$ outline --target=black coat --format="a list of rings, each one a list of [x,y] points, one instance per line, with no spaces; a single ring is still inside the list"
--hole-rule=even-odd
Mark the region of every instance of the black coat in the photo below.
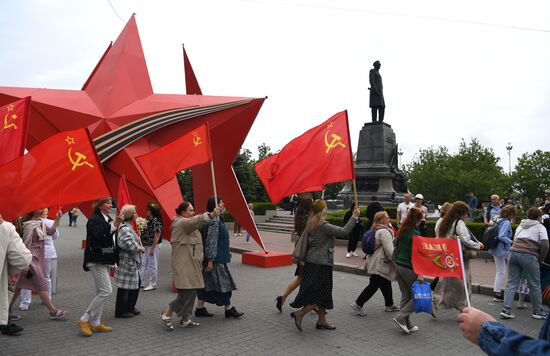
[[[94,213],[87,222],[86,227],[87,234],[86,237],[86,247],[84,253],[84,258],[83,267],[85,271],[89,271],[85,264],[92,262],[103,263],[97,261],[95,250],[105,248],[114,247],[113,238],[113,234],[111,234],[111,223],[112,220],[109,216],[109,222],[106,222],[102,214],[96,214]]]
[[[383,90],[382,79],[380,74],[376,69],[371,69],[369,75],[369,82],[371,86],[370,89],[370,107],[372,108],[381,107],[385,107],[385,102],[383,94]]]

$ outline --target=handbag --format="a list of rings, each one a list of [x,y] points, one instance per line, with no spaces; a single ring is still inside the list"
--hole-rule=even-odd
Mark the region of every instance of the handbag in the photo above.
[[[462,254],[464,259],[474,259],[478,257],[478,251],[474,249],[471,249],[467,247],[463,244],[461,243]],[[453,235],[455,236],[455,239],[459,239],[458,235],[456,234],[456,230],[457,224],[459,220],[456,220],[454,226],[454,231]],[[473,238],[473,240],[477,241],[477,238],[473,234],[468,228],[469,235],[470,233],[470,238]]]
[[[304,261],[306,257],[308,248],[308,234],[306,229],[298,239],[296,243],[295,248],[293,252],[293,258],[295,263],[298,263]]]
[[[291,242],[297,242],[297,240],[298,240],[300,236],[298,235],[296,231],[292,231],[291,236]]]
[[[90,253],[90,262],[93,262],[103,264],[108,264],[110,265],[119,263],[119,257],[118,236],[118,232],[120,228],[118,228],[115,233],[115,240],[111,246],[107,247],[95,247],[90,243],[88,244]],[[104,234],[104,238],[107,239],[112,238],[110,234]]]

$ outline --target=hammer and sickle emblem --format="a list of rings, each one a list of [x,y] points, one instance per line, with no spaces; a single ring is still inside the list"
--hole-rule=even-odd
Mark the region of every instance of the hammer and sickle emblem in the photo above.
[[[94,167],[93,165],[86,161],[87,156],[79,152],[75,152],[76,160],[73,158],[71,150],[73,150],[71,146],[68,151],[68,156],[71,163],[73,164],[72,169],[74,171],[79,167],[86,165],[92,168]]]
[[[198,145],[202,144],[202,140],[200,136],[199,137],[196,131],[194,131],[193,134],[193,142],[195,147],[199,146]]]
[[[10,119],[11,120],[15,120],[17,119],[17,115],[16,114],[12,114],[9,118],[8,116],[11,114],[9,112],[5,114],[4,121],[4,128],[3,126],[2,130],[9,128],[17,129],[17,125],[14,123],[8,123]]]
[[[329,143],[328,139],[329,129],[333,125],[329,125],[329,127],[327,127],[327,132],[326,130],[324,138],[325,140],[325,146],[327,147],[325,153],[329,153],[331,149],[333,149],[339,146],[343,147],[344,148],[347,146],[341,142],[342,138],[342,137],[336,134],[332,133],[331,135],[332,141]]]

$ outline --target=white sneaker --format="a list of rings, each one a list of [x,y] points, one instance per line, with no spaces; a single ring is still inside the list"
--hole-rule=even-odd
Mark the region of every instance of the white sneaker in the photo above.
[[[144,291],[151,291],[156,289],[157,288],[151,285],[150,285],[146,287],[145,286]]]
[[[409,332],[415,332],[419,331],[419,327],[415,325],[416,326],[411,326],[413,327],[409,328]]]
[[[19,307],[20,310],[23,311],[28,311],[29,309],[29,305],[27,304],[21,304]]]
[[[348,258],[352,257],[351,256],[351,253],[349,252],[348,252],[345,257]]]
[[[352,256],[357,257],[358,257],[358,255],[354,250],[352,253]]]
[[[396,324],[405,334],[409,334],[410,331],[405,324],[400,323],[396,318],[393,318],[393,320]]]
[[[359,306],[356,302],[352,302],[350,306],[358,315],[362,316],[366,316],[368,314],[364,311],[363,307]]]

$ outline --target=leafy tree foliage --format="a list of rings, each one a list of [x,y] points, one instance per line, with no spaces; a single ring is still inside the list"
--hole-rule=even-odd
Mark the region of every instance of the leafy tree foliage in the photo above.
[[[533,203],[535,199],[543,194],[545,189],[550,189],[550,151],[538,150],[530,154],[525,153],[518,159],[517,164],[511,178],[514,189],[522,196],[529,199],[529,203]]]
[[[473,139],[469,142],[461,141],[458,152],[454,154],[449,153],[447,147],[442,147],[420,150],[418,155],[413,162],[405,167],[410,180],[409,189],[414,193],[422,193],[426,199],[440,204],[446,201],[466,200],[468,193],[473,192],[483,201],[488,201],[491,194],[495,193],[504,196],[510,193],[507,187],[508,180],[502,169],[498,164],[499,158],[495,156],[493,150],[482,146],[477,139]]]

